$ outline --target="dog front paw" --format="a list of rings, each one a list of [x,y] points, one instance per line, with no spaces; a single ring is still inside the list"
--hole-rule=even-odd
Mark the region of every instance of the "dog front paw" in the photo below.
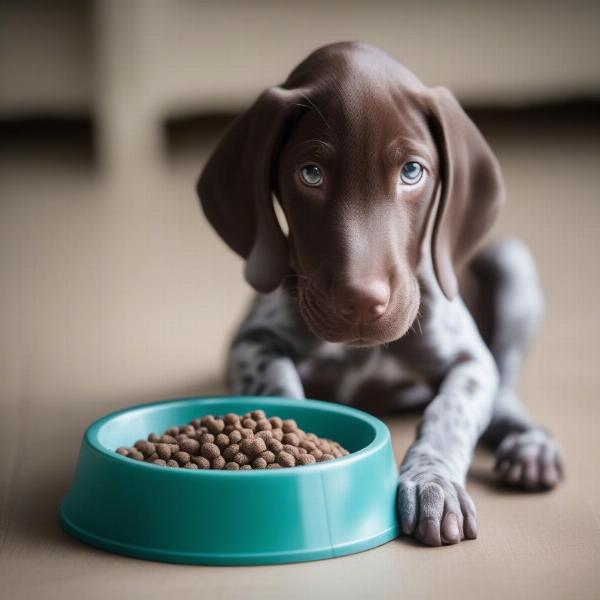
[[[401,472],[398,492],[397,507],[401,528],[404,534],[413,536],[422,543],[431,546],[439,546],[443,544],[455,544],[466,538],[475,539],[478,534],[478,530],[475,506],[463,487],[447,478],[433,473],[405,474]]]
[[[495,469],[498,473],[500,481],[508,485],[531,491],[539,491],[553,488],[564,478],[563,463],[560,450],[555,440],[547,433],[540,429],[533,429],[524,432],[508,434],[496,451],[496,458]]]

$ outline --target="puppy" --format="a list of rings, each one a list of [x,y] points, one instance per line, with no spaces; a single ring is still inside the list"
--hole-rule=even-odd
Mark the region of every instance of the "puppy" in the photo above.
[[[228,246],[245,259],[245,278],[259,293],[232,343],[227,366],[228,383],[235,394],[322,398],[379,410],[383,408],[425,406],[416,436],[399,469],[398,513],[402,531],[429,545],[451,544],[478,537],[476,510],[464,486],[474,447],[482,436],[496,448],[496,467],[503,482],[533,490],[552,488],[562,478],[562,463],[557,445],[547,432],[533,422],[513,391],[519,366],[543,309],[534,263],[524,245],[511,239],[479,251],[480,243],[504,202],[504,188],[498,163],[486,141],[447,89],[426,87],[411,72],[383,51],[362,43],[338,43],[319,48],[294,69],[284,84],[268,89],[228,129],[202,173],[197,188],[206,217]]]

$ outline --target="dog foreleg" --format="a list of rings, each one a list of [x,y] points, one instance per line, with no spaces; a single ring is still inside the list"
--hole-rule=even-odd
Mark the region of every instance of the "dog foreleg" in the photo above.
[[[416,441],[411,445],[401,466],[398,507],[402,530],[429,545],[458,542],[465,537],[477,538],[476,508],[463,486],[477,440],[490,422],[494,398],[498,388],[498,372],[492,356],[478,334],[476,326],[467,310],[459,299],[447,307],[454,313],[446,316],[459,325],[453,329],[459,332],[451,366],[435,397],[426,409],[419,427]]]
[[[246,319],[242,325],[230,348],[227,364],[227,383],[233,393],[243,395],[268,395],[295,398],[305,398],[304,389],[296,367],[296,362],[309,353],[314,343],[310,335],[303,329],[288,297],[279,290],[268,295],[258,295]]]

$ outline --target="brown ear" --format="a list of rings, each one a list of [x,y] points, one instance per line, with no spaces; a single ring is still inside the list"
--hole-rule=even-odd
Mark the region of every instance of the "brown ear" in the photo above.
[[[236,119],[227,131],[206,165],[197,184],[197,189],[205,215],[222,239],[237,253],[246,259],[245,278],[258,292],[267,293],[277,288],[288,270],[288,255],[287,242],[278,224],[272,204],[271,181],[273,157],[284,133],[286,123],[297,108],[298,91],[274,87],[264,91],[251,108]]]
[[[441,192],[432,235],[432,255],[436,276],[443,292],[448,299],[453,299],[458,293],[457,275],[475,251],[479,243],[491,227],[505,199],[504,187],[498,162],[483,136],[462,109],[453,94],[445,88],[432,88],[426,98],[431,128],[438,148]]]

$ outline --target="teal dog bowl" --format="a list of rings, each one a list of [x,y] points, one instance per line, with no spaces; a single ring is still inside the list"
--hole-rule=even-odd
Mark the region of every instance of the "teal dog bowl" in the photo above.
[[[208,397],[174,400],[142,405],[111,414],[93,423],[85,433],[73,484],[60,509],[61,522],[66,531],[82,541],[109,551],[145,559],[181,563],[235,565],[270,564],[330,558],[367,550],[395,538],[399,532],[395,509],[397,473],[388,429],[381,421],[359,410],[322,401],[256,397]],[[114,453],[118,446],[128,446],[152,432],[162,432],[174,423],[180,425],[207,414],[243,413],[255,409],[264,409],[268,415],[296,420],[302,429],[339,442],[352,453],[332,461],[288,469],[235,471],[171,469],[129,459]]]

